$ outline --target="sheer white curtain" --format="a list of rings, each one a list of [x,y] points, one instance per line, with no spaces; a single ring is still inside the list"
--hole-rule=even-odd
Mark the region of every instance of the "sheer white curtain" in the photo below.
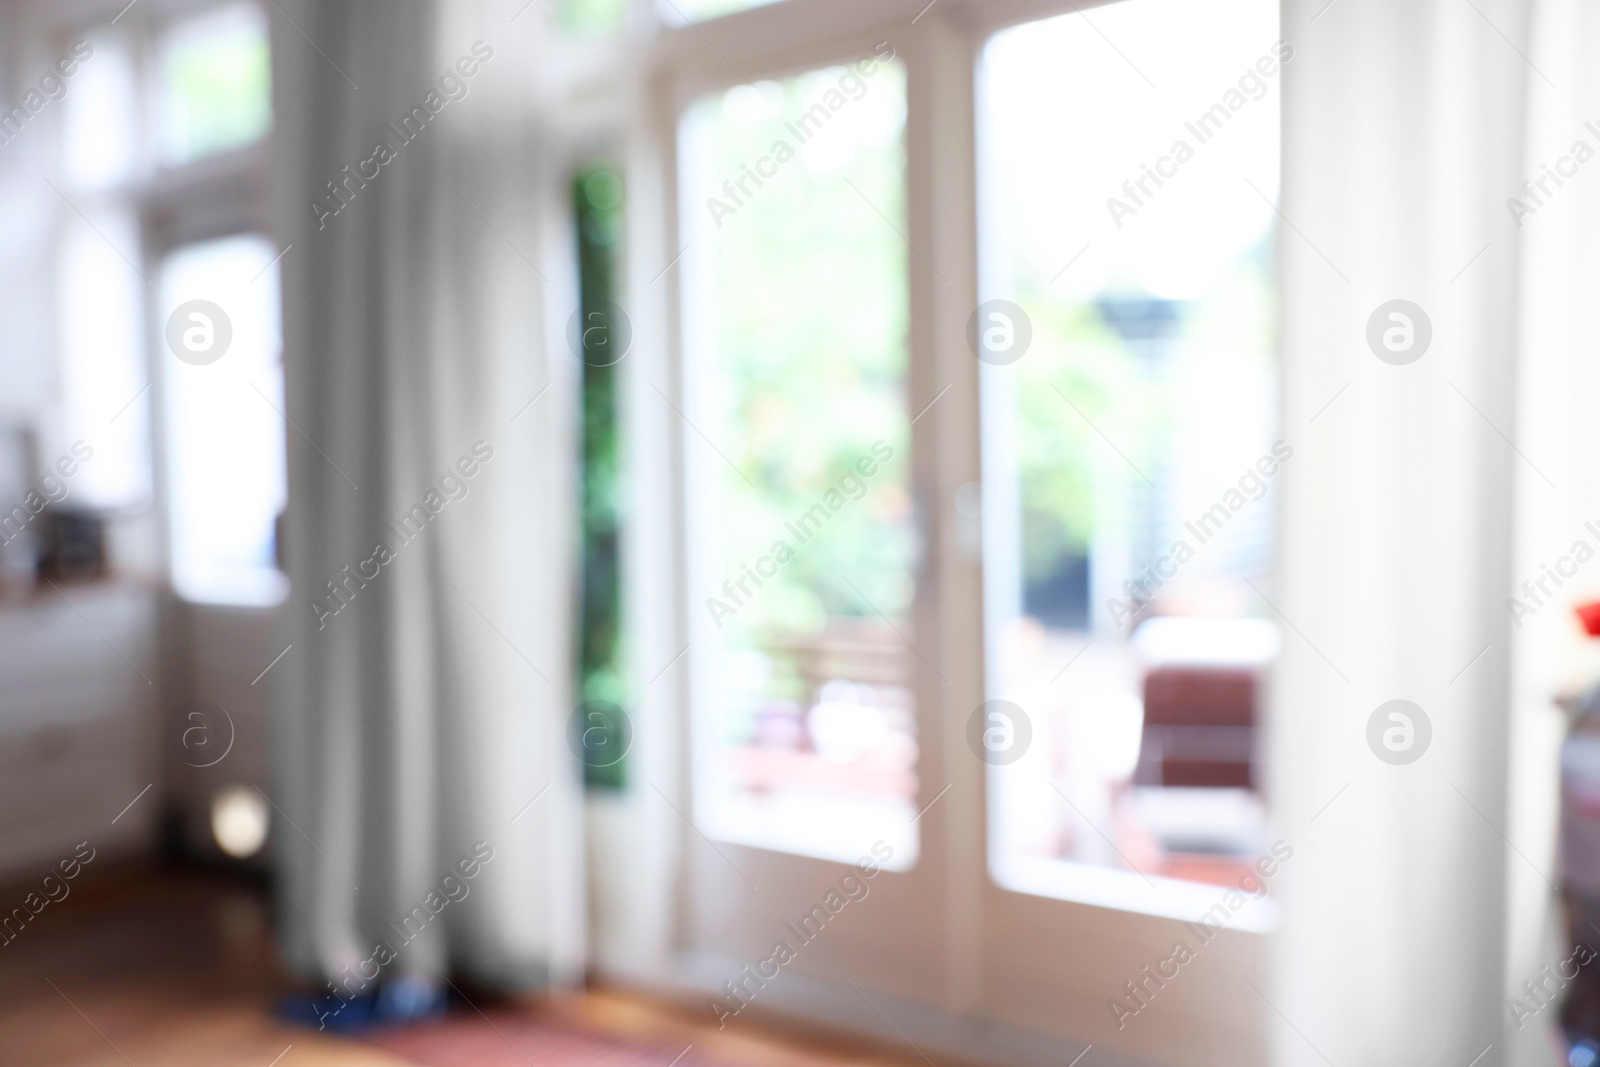
[[[1286,644],[1273,692],[1274,799],[1295,858],[1284,867],[1285,927],[1277,942],[1275,980],[1268,990],[1276,1061],[1285,1064],[1479,1064],[1508,1063],[1508,872],[1521,861],[1508,846],[1508,780],[1513,630],[1505,602],[1512,585],[1513,493],[1542,479],[1510,443],[1517,435],[1519,237],[1504,202],[1521,183],[1531,84],[1541,78],[1527,59],[1533,0],[1288,0],[1283,31],[1297,53],[1284,72],[1284,436],[1297,450],[1283,489],[1281,577],[1270,594],[1286,625]],[[1424,756],[1410,763],[1387,762],[1369,746],[1369,721],[1381,704],[1398,698],[1420,706],[1432,729]],[[1376,350],[1367,341],[1374,312],[1391,300],[1411,301],[1412,350],[1390,351],[1382,335],[1405,324],[1380,313]],[[1397,761],[1381,735],[1404,747],[1404,724],[1384,714],[1375,747]],[[1416,355],[1424,314],[1432,330],[1427,350]],[[1413,746],[1422,745],[1421,722],[1411,713]]]
[[[1519,188],[1505,194],[1517,197],[1523,255],[1517,445],[1545,477],[1530,472],[1519,478],[1511,592],[1535,611],[1521,614],[1514,633],[1511,760],[1507,833],[1514,850],[1508,861],[1509,914],[1507,996],[1528,999],[1521,985],[1572,956],[1576,939],[1600,946],[1600,934],[1589,929],[1571,939],[1553,902],[1549,881],[1557,881],[1556,836],[1558,784],[1554,771],[1565,723],[1550,697],[1586,685],[1600,674],[1600,650],[1574,623],[1570,607],[1577,601],[1600,598],[1600,561],[1576,564],[1576,544],[1600,551],[1600,495],[1600,457],[1593,446],[1595,399],[1600,396],[1600,362],[1594,356],[1594,339],[1600,335],[1600,252],[1593,239],[1600,225],[1600,139],[1600,70],[1593,61],[1593,42],[1600,39],[1600,9],[1582,0],[1539,0],[1528,54],[1537,71],[1529,81],[1531,107],[1522,179],[1539,179],[1555,169],[1560,182],[1547,178],[1535,199]],[[1555,1064],[1542,1030],[1552,1013],[1547,1009],[1507,1036],[1517,1064]],[[1553,568],[1570,572],[1544,584],[1555,596],[1538,605],[1520,586],[1542,579]]]
[[[285,612],[285,657],[272,673],[276,735],[272,781],[284,941],[294,963],[319,979],[369,973],[390,949],[384,973],[455,974],[521,988],[570,977],[581,960],[581,852],[578,778],[562,736],[569,702],[573,361],[552,346],[542,220],[561,180],[546,160],[527,82],[536,16],[512,26],[515,6],[459,0],[279,0],[271,7],[274,65],[274,226],[283,254],[290,490],[284,547],[295,591]]]

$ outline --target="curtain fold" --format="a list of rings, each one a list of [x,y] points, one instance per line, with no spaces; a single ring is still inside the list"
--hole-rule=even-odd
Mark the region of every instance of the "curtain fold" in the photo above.
[[[288,653],[274,674],[274,773],[263,788],[274,804],[283,945],[297,968],[350,990],[350,975],[453,974],[522,989],[569,979],[581,962],[580,789],[563,738],[569,691],[572,368],[548,346],[540,221],[559,180],[542,161],[538,116],[525,102],[526,44],[503,5],[429,0],[278,1],[271,10],[275,116],[273,213],[282,256],[290,490],[282,546],[294,589],[282,623]]]
[[[1297,850],[1284,872],[1285,927],[1279,936],[1270,1002],[1275,1061],[1284,1064],[1504,1064],[1508,844],[1506,787],[1512,630],[1504,602],[1510,587],[1513,490],[1531,473],[1515,449],[1519,241],[1504,200],[1520,183],[1529,98],[1531,0],[1411,0],[1405,3],[1293,0],[1284,5],[1284,33],[1297,53],[1284,72],[1285,165],[1280,252],[1284,281],[1284,435],[1297,457],[1284,483],[1282,564],[1272,608],[1285,620],[1286,643],[1273,688],[1272,787],[1283,834]],[[1403,722],[1378,709],[1395,699],[1416,705]]]

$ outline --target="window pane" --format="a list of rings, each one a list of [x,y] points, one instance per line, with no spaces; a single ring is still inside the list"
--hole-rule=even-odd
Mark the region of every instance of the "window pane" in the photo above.
[[[894,847],[897,867],[915,860],[915,740],[911,684],[912,536],[906,401],[906,248],[894,227],[904,228],[904,77],[896,63],[875,60],[722,92],[693,106],[683,121],[687,419],[695,551],[693,597],[708,648],[697,648],[697,801],[707,833],[732,840],[847,861],[880,837]]]
[[[578,643],[579,690],[583,704],[584,784],[620,790],[627,784],[629,742],[624,733],[627,697],[621,660],[622,624],[620,457],[618,426],[619,366],[606,347],[613,339],[604,331],[585,331],[582,336],[580,497],[582,570]],[[580,322],[604,322],[614,300],[623,228],[624,186],[617,168],[603,164],[584,168],[574,178],[572,189],[577,238]]]
[[[628,11],[627,0],[561,0],[552,9],[552,23],[565,34],[578,38],[613,36],[622,31],[626,22]]]
[[[148,379],[143,347],[145,283],[134,265],[142,262],[137,223],[129,212],[89,208],[86,218],[66,212],[60,256],[60,321],[66,442],[85,441],[94,456],[81,467],[71,486],[80,503],[95,509],[135,508],[148,503],[152,492],[147,389]]]
[[[160,138],[161,159],[168,164],[179,164],[260,139],[270,127],[270,71],[267,29],[264,17],[254,5],[240,4],[176,24],[161,40],[159,67]]]
[[[658,0],[658,7],[662,20],[670,25],[702,21],[740,10],[767,5],[778,0]]]
[[[78,64],[68,83],[64,101],[63,164],[68,181],[80,188],[99,188],[132,178],[138,158],[138,83],[133,51],[121,35],[98,34],[88,42],[93,51],[91,58]]]
[[[264,236],[247,235],[187,246],[164,261],[160,282],[162,346],[157,355],[162,371],[173,581],[179,594],[192,601],[272,605],[287,593],[287,582],[274,565],[274,523],[286,500],[286,459],[276,249]]]
[[[1272,0],[1201,6],[1177,0],[1130,1],[1007,30],[990,41],[982,63],[984,297],[1015,302],[1031,322],[1032,343],[1016,361],[985,363],[983,373],[992,695],[1021,707],[1034,733],[1023,757],[991,768],[994,870],[1003,883],[1122,895],[1121,885],[1059,861],[1186,879],[1232,883],[1265,844],[1257,768],[1256,682],[1278,639],[1256,589],[1269,596],[1274,476],[1293,450],[1277,442],[1272,255],[1278,175],[1278,90],[1282,57]]]

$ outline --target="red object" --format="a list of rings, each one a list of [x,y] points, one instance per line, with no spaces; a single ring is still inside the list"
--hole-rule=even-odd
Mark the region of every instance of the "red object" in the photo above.
[[[1600,600],[1579,605],[1575,608],[1575,612],[1588,635],[1593,636],[1600,636]]]

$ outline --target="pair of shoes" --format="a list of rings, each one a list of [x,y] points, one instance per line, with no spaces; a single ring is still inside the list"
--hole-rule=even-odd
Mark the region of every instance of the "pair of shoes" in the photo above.
[[[326,994],[314,996],[296,995],[282,998],[276,1006],[276,1015],[287,1022],[342,1033],[351,1033],[388,1026],[403,1025],[443,1015],[448,1003],[447,987],[436,980],[413,975],[385,979],[349,998]]]
[[[439,981],[421,976],[413,975],[398,977],[380,982],[377,993],[376,1016],[379,1021],[401,1023],[417,1021],[442,1015],[446,1010],[448,998],[447,987]]]

